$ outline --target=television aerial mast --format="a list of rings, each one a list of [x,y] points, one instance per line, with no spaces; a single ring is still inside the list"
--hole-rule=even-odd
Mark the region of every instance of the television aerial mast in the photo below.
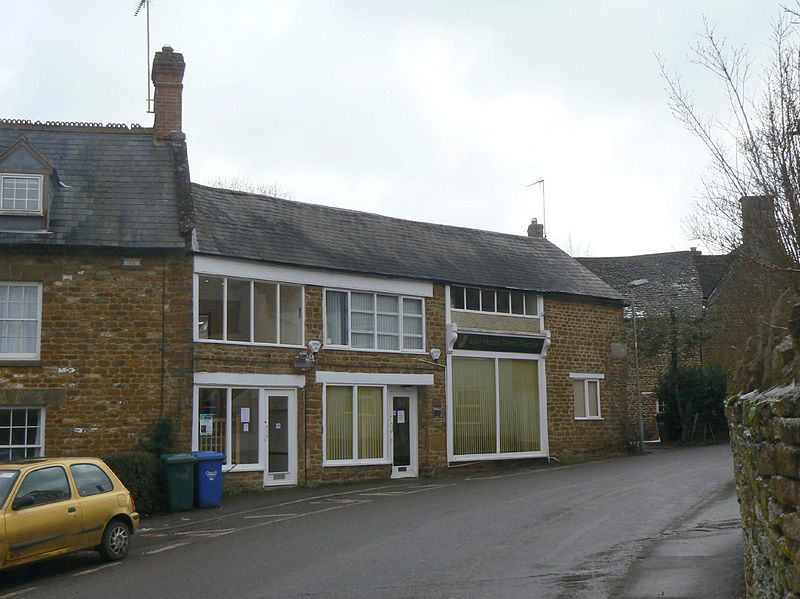
[[[143,8],[146,15],[146,31],[147,37],[146,41],[147,61],[147,104],[146,113],[153,113],[151,93],[150,51],[150,0],[137,0],[137,5],[133,16],[136,17],[141,12]]]

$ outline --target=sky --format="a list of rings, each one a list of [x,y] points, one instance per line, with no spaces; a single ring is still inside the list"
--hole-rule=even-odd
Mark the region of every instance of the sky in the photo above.
[[[545,222],[547,238],[573,256],[616,256],[708,248],[688,237],[685,222],[700,196],[709,158],[700,142],[671,116],[656,54],[694,91],[700,111],[724,117],[726,102],[719,82],[687,59],[706,18],[730,44],[746,46],[757,68],[769,58],[771,27],[781,2],[770,0],[492,0],[414,0],[262,1],[150,0],[150,56],[166,44],[184,55],[183,129],[186,134],[192,180],[201,184],[232,177],[276,187],[292,199],[422,221],[524,235],[532,218]],[[147,111],[147,41],[145,12],[133,16],[139,0],[6,0],[3,4],[0,75],[0,118],[153,125]]]

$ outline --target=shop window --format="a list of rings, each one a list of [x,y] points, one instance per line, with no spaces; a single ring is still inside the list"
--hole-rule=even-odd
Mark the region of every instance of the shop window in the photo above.
[[[519,359],[454,357],[452,374],[453,380],[453,453],[457,456],[491,457],[500,455],[521,454],[539,451],[541,447],[541,438],[539,408],[538,361]]]
[[[326,465],[352,465],[368,463],[386,463],[387,419],[385,387],[325,385],[325,413],[324,424]]]

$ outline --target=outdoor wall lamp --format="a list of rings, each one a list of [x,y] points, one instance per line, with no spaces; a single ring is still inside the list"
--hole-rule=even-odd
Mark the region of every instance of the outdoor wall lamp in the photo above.
[[[323,344],[319,341],[315,340],[310,340],[312,341],[309,341],[307,346],[309,351],[313,354],[317,354],[321,348]]]
[[[432,348],[429,352],[429,353],[431,357],[434,361],[438,361],[441,355],[441,351],[437,348]]]

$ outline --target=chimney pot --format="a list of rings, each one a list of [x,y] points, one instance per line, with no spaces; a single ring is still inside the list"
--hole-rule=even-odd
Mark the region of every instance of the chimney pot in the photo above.
[[[171,46],[167,45],[166,45],[162,47],[162,52],[171,53],[175,52],[174,51],[174,50]]]

